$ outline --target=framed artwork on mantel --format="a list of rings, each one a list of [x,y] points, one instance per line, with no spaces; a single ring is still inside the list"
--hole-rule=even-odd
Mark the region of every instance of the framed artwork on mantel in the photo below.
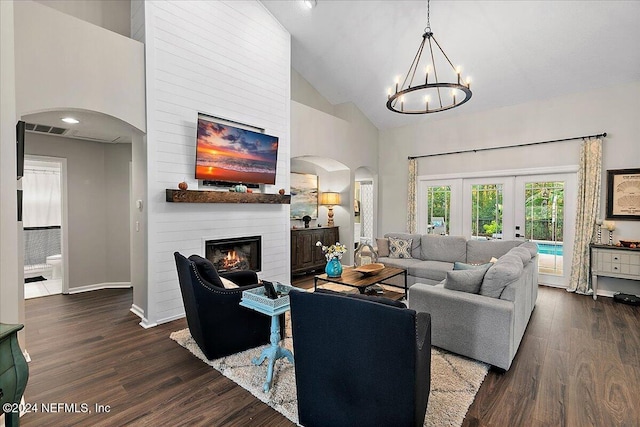
[[[629,169],[607,170],[607,219],[640,220],[640,168],[638,169]]]
[[[296,173],[290,173],[291,200],[290,209],[290,219],[301,219],[305,216],[309,216],[312,219],[317,219],[318,215],[318,175]]]

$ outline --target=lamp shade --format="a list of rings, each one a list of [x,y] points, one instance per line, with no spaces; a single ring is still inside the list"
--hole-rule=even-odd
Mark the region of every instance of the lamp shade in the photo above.
[[[321,194],[320,200],[320,204],[325,205],[339,205],[341,201],[340,198],[340,193],[334,192],[325,192]]]

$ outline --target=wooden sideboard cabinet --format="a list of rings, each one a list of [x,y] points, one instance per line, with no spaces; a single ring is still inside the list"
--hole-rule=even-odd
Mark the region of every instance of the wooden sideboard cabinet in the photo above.
[[[598,276],[602,276],[634,280],[640,281],[640,249],[634,249],[630,248],[596,244],[591,244],[591,275],[594,301],[597,297],[597,284]]]
[[[327,227],[305,228],[291,229],[291,275],[296,274],[303,273],[319,269],[324,269],[327,263],[320,247],[316,247],[316,242],[320,241],[325,245],[329,246],[339,241],[339,227]]]

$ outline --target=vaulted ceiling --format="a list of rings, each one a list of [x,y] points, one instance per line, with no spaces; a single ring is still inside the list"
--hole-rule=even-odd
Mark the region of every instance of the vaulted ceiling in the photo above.
[[[419,45],[426,22],[427,1],[378,1],[318,0],[314,9],[305,8],[302,1],[261,0],[266,7],[292,35],[292,66],[332,104],[354,102],[379,129],[408,125],[440,117],[449,117],[640,80],[640,1],[446,1],[434,0],[431,4],[431,28],[447,54],[455,64],[463,66],[463,74],[471,76],[473,96],[469,102],[457,108],[441,113],[413,116],[397,114],[386,109],[387,90],[392,87],[396,77],[406,73]]]

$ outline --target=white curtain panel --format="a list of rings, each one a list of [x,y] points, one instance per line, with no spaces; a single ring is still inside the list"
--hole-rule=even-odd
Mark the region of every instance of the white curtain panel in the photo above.
[[[374,209],[374,200],[373,183],[363,181],[360,183],[361,211],[361,229],[360,236],[369,244],[373,244],[373,231]]]
[[[409,159],[408,170],[408,191],[407,214],[407,233],[415,233],[416,231],[417,195],[416,197],[417,167],[417,159]]]
[[[568,291],[588,295],[593,294],[589,278],[590,257],[589,252],[589,244],[594,242],[596,231],[595,222],[600,210],[600,199],[602,164],[602,141],[598,138],[592,138],[584,141],[581,148],[578,178],[577,210],[576,214],[574,246],[571,267],[571,275]]]
[[[61,226],[61,199],[60,176],[59,172],[32,170],[27,169],[22,179],[23,197],[23,227],[32,227]]]

